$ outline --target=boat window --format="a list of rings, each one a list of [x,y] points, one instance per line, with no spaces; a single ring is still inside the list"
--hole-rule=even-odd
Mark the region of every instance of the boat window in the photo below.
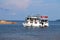
[[[35,21],[37,20],[35,19],[34,19]]]
[[[26,18],[31,20],[30,21],[36,20],[40,20],[37,18]]]
[[[41,20],[41,22],[44,22],[44,20]]]
[[[41,22],[47,22],[49,20],[41,20]]]
[[[30,18],[31,21],[34,21],[32,20],[34,19]]]
[[[28,17],[27,20],[29,19]]]
[[[39,20],[39,18],[36,19]]]
[[[46,23],[48,20],[45,20]]]

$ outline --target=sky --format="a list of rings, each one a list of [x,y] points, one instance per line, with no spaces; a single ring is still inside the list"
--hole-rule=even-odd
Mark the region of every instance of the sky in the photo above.
[[[60,0],[0,0],[0,20],[24,20],[26,16],[35,15],[39,14],[42,15],[46,15],[50,18],[47,19],[52,20],[60,19]]]

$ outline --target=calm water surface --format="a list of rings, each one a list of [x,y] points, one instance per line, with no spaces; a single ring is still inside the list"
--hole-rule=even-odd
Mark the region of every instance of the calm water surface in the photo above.
[[[12,24],[4,25],[0,25],[0,40],[60,40],[60,22],[49,22],[49,25],[51,25],[47,28],[24,28],[22,24],[22,22],[17,22],[17,24]]]

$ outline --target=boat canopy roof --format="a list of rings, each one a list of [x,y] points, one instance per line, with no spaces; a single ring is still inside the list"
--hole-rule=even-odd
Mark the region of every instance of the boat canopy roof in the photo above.
[[[33,16],[29,16],[26,18],[37,18],[39,17]]]
[[[48,18],[48,16],[38,16],[40,17],[36,16],[29,16],[25,18],[27,19],[31,19],[36,20],[34,19],[39,20],[47,20]]]

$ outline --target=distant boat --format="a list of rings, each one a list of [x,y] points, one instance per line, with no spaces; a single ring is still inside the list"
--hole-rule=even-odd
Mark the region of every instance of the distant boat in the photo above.
[[[26,16],[25,22],[23,24],[24,27],[48,27],[49,26],[48,21],[48,16],[28,16],[27,18]]]
[[[55,21],[60,21],[60,19],[59,19]]]

